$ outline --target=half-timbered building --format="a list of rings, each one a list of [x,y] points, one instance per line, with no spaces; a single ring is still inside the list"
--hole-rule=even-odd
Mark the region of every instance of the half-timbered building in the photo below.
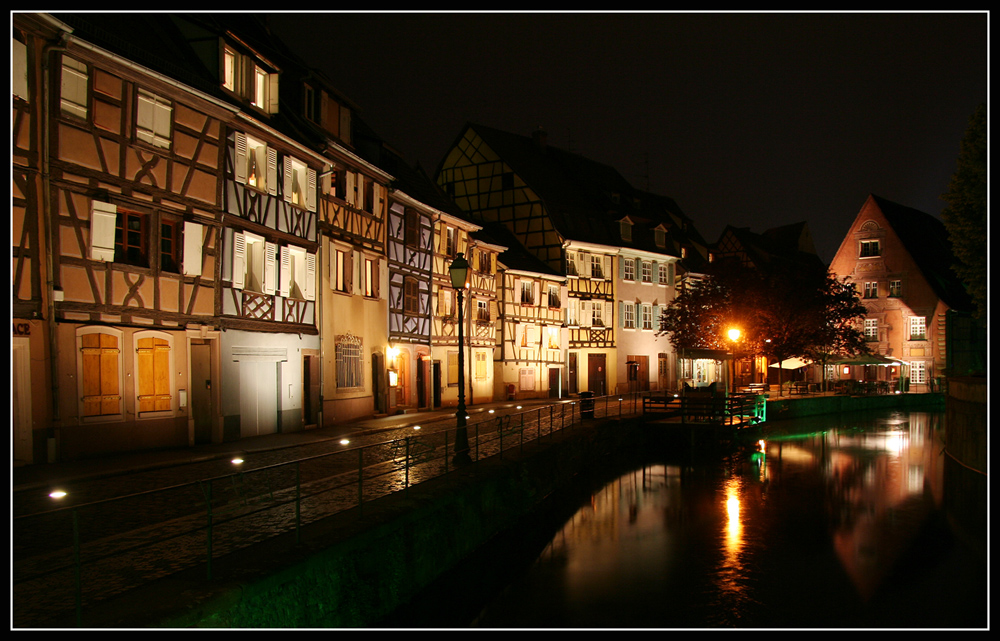
[[[411,169],[396,155],[392,162],[393,183],[389,192],[389,209],[387,219],[387,261],[389,269],[389,306],[388,327],[390,350],[388,363],[389,373],[389,413],[430,408],[440,406],[440,367],[434,368],[431,351],[431,332],[434,309],[432,302],[432,261],[434,245],[435,221],[443,212],[432,205],[441,206],[441,198],[428,177],[418,170]]]
[[[456,215],[440,212],[434,219],[434,244],[432,286],[432,297],[435,310],[432,325],[432,378],[435,384],[440,380],[441,406],[455,405],[458,401],[459,348],[463,350],[465,392],[464,397],[466,406],[493,400],[493,355],[496,339],[495,323],[497,316],[496,284],[497,256],[503,248],[471,237],[482,228]],[[457,291],[452,287],[449,268],[460,252],[470,264],[463,296],[461,315],[459,315]],[[464,346],[459,344],[458,323],[463,323]]]
[[[567,299],[567,279],[527,251],[505,227],[492,224],[487,227],[491,235],[505,245],[506,249],[499,255],[497,272],[498,304],[497,346],[494,357],[495,399],[514,400],[533,398],[557,398],[567,395],[565,359],[566,349],[565,306]]]
[[[443,159],[435,180],[466,214],[476,222],[501,224],[511,231],[529,252],[568,279],[565,321],[568,327],[566,388],[571,393],[587,390],[600,394],[613,393],[624,380],[619,378],[616,338],[618,302],[615,290],[620,222],[628,215],[645,215],[648,201],[655,201],[661,219],[655,222],[665,234],[671,228],[677,252],[692,252],[692,257],[705,256],[703,243],[674,204],[668,212],[658,197],[634,189],[615,169],[549,145],[542,129],[529,138],[470,123],[464,128]]]
[[[32,453],[36,462],[43,450],[49,458],[71,459],[115,451],[186,445],[210,441],[221,428],[218,393],[209,384],[220,368],[215,321],[219,304],[217,284],[222,232],[220,167],[225,157],[226,131],[237,110],[208,91],[153,68],[158,60],[127,56],[127,50],[157,49],[162,33],[122,34],[107,26],[100,28],[79,16],[15,16],[15,41],[24,43],[28,107],[19,107],[15,96],[15,131],[28,112],[34,116],[29,137],[15,136],[15,167],[20,157],[37,164],[41,181],[21,179],[13,209],[35,210],[22,225],[15,260],[23,256],[21,272],[29,282],[46,275],[27,288],[15,278],[16,313],[44,315],[48,323],[43,349],[32,349],[31,358],[44,364],[48,385],[38,387],[39,373],[31,373],[32,394],[50,407],[33,414]],[[143,48],[135,44],[138,37],[147,39]]]

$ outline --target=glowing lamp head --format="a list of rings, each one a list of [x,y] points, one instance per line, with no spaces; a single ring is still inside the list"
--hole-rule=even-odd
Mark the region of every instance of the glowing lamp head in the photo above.
[[[728,338],[732,341],[738,341],[741,335],[741,330],[737,328],[732,328],[727,331]]]
[[[459,252],[449,267],[449,272],[453,288],[458,289],[464,289],[466,286],[467,277],[469,269],[469,264],[462,252]]]

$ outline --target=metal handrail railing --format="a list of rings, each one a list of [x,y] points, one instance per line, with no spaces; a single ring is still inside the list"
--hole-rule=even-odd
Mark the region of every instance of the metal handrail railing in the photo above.
[[[118,591],[135,587],[164,575],[205,563],[207,580],[213,579],[212,559],[272,537],[294,531],[296,544],[301,542],[301,525],[356,508],[360,519],[365,503],[454,471],[454,427],[423,434],[349,448],[126,495],[13,517],[13,593],[72,571],[73,605],[78,626],[82,623],[84,568],[105,578],[127,565],[130,573],[144,564],[127,560],[161,547],[176,558],[170,568],[149,571]],[[504,454],[572,427],[585,418],[574,401],[564,401],[497,416],[491,415],[468,426],[472,464],[493,456],[503,459]],[[642,412],[641,392],[586,399],[592,404],[587,418],[621,417]],[[72,522],[69,546],[53,522],[67,515]],[[20,614],[29,618],[32,599],[21,598]],[[194,553],[192,540],[204,534],[204,552]],[[89,593],[94,601],[111,595],[94,589]],[[142,522],[140,511],[165,517]],[[220,531],[237,527],[241,528],[222,539]],[[84,542],[80,535],[89,527],[92,538]],[[51,596],[52,584],[38,590]],[[90,521],[84,528],[80,516],[88,514]]]

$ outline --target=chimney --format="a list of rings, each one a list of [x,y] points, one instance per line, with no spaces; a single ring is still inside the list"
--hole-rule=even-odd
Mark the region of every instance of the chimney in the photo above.
[[[532,138],[538,150],[544,153],[547,143],[547,134],[543,127],[539,126],[532,134]]]

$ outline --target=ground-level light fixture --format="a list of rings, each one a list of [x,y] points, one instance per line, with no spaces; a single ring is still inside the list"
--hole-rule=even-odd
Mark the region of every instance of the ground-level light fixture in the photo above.
[[[342,445],[346,445],[349,444],[350,441],[348,439],[344,438],[345,439],[342,439],[338,442]]]
[[[239,465],[243,463],[244,461],[245,460],[239,457],[238,457],[231,459],[231,463],[235,465]]]
[[[48,497],[55,499],[61,499],[68,495],[64,490],[54,490],[49,493]]]

